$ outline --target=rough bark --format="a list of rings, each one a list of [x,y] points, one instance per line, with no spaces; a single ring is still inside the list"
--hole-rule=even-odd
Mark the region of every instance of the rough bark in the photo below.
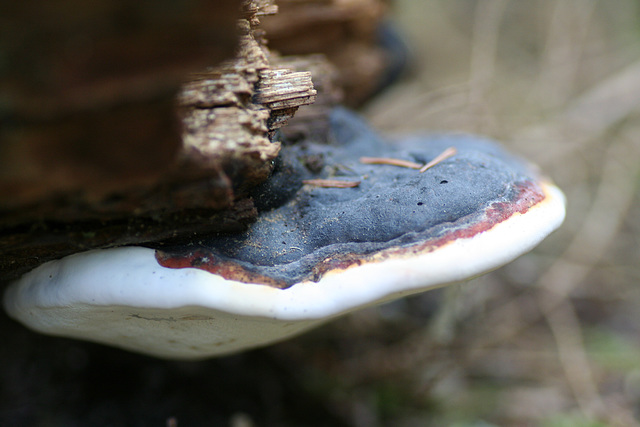
[[[58,11],[55,42],[25,56],[24,64],[53,69],[69,81],[48,87],[36,96],[28,92],[30,75],[18,82],[19,74],[11,70],[0,77],[16,101],[2,115],[8,118],[1,131],[0,190],[0,277],[6,281],[45,261],[82,250],[126,244],[161,244],[165,241],[191,237],[195,233],[233,232],[245,227],[257,214],[246,192],[267,178],[280,145],[272,139],[275,130],[285,124],[299,106],[313,102],[315,95],[309,72],[295,72],[271,67],[262,31],[258,29],[260,17],[278,10],[271,0],[243,1],[238,15],[238,2],[205,2],[221,7],[213,11],[196,2],[183,13],[158,14],[152,2],[129,7],[114,0],[105,9],[78,16],[71,12],[76,2],[71,1]],[[107,53],[78,73],[70,72],[63,56],[58,64],[55,53],[71,40],[77,26],[89,30],[97,21],[106,22],[107,34],[95,34],[96,44],[111,42]],[[196,67],[206,55],[183,63],[183,53],[175,52],[211,25],[215,26],[218,20],[223,34],[211,36],[238,46],[234,57],[208,69]],[[169,20],[188,33],[175,42],[159,29]],[[132,20],[136,31],[126,31],[111,22],[112,15]],[[27,26],[24,32],[36,41],[45,40],[38,30]],[[25,10],[14,10],[10,16],[18,22],[30,16]],[[22,51],[21,40],[12,39],[11,53]],[[97,66],[113,62],[117,65],[106,69]],[[229,49],[224,50],[214,60],[223,58]]]
[[[109,0],[97,3],[80,0],[29,0],[22,2],[3,2],[1,6],[0,49],[3,64],[0,70],[0,124],[0,209],[20,207],[62,194],[81,193],[83,198],[92,199],[103,197],[110,192],[152,184],[173,163],[180,146],[180,126],[175,114],[174,102],[175,94],[188,73],[232,57],[236,48],[235,22],[241,16],[237,0],[197,0],[184,5],[141,1]]]

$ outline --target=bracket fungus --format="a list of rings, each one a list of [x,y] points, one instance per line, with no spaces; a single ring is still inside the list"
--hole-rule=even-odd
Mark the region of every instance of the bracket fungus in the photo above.
[[[532,167],[488,140],[469,135],[416,136],[392,142],[383,140],[353,114],[340,108],[331,113],[332,141],[328,145],[307,141],[283,147],[272,177],[253,195],[260,212],[257,222],[241,234],[203,237],[184,245],[158,248],[126,247],[88,251],[44,264],[14,282],[5,293],[4,306],[11,316],[39,332],[94,341],[164,358],[191,359],[227,354],[279,341],[349,312],[480,275],[498,267],[529,251],[564,221],[564,195]],[[425,165],[442,153],[449,153],[435,165],[422,173],[411,165]],[[378,161],[361,161],[362,156],[376,157]],[[347,185],[322,185],[339,181]]]

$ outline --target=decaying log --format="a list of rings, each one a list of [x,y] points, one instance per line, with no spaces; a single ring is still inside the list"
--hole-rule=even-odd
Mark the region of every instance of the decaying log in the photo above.
[[[109,193],[152,183],[174,162],[180,146],[180,126],[175,114],[174,97],[188,73],[233,57],[237,45],[236,22],[240,15],[238,0],[198,0],[172,7],[151,2],[132,2],[121,0],[108,0],[97,3],[80,0],[31,0],[23,2],[1,2],[0,55],[3,59],[0,75],[0,209],[23,207],[53,195],[77,193],[88,199],[100,198]]]
[[[272,139],[276,129],[284,125],[300,105],[312,103],[316,95],[309,72],[275,69],[270,63],[262,32],[258,27],[260,17],[278,10],[272,0],[244,0],[238,13],[238,1],[232,13],[223,7],[227,2],[204,2],[221,8],[216,10],[190,9],[181,30],[201,34],[203,26],[192,24],[221,20],[219,41],[231,39],[238,45],[235,57],[208,68],[194,68],[194,61],[173,68],[179,43],[164,44],[164,33],[142,27],[132,40],[128,31],[113,29],[116,41],[108,52],[124,51],[116,66],[103,69],[96,66],[88,67],[81,82],[75,82],[62,65],[57,73],[73,82],[46,92],[48,109],[18,108],[0,113],[9,119],[1,129],[0,182],[0,280],[6,281],[45,261],[83,250],[127,244],[160,244],[204,233],[237,231],[253,220],[257,213],[247,193],[250,188],[267,179],[280,144]],[[145,72],[123,77],[121,70],[137,70],[141,66],[138,55],[155,44],[163,46]],[[15,90],[11,93],[26,106],[33,105],[10,74],[1,76],[1,84]],[[159,81],[148,76],[158,62],[175,78]],[[141,6],[132,6],[134,17],[147,16],[155,29],[158,16]],[[125,14],[127,2],[113,1],[112,8]],[[62,18],[59,30],[73,32],[73,24]],[[91,88],[81,103],[74,102],[85,86]],[[103,65],[113,58],[107,55],[97,62]],[[36,51],[30,61],[43,61]],[[90,27],[80,16],[81,27]],[[128,43],[133,43],[135,50],[127,50]],[[59,45],[49,48],[54,54]],[[229,30],[228,20],[236,30]]]

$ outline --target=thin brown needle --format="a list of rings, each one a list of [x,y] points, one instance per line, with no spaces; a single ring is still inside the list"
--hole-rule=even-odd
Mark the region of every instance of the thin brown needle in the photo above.
[[[374,157],[361,157],[360,162],[364,164],[383,164],[404,167],[415,169],[419,169],[423,166],[417,163],[405,160],[399,159],[390,158]]]
[[[346,181],[326,179],[312,179],[308,180],[302,180],[303,184],[311,185],[319,187],[328,188],[349,188],[356,187],[360,185],[360,181]]]
[[[454,147],[450,147],[445,150],[439,155],[435,158],[420,168],[419,172],[422,173],[441,162],[451,157],[457,153],[457,149]]]

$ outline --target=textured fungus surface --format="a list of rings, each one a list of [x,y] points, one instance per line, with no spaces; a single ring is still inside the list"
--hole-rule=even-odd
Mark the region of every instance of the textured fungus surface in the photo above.
[[[326,272],[368,262],[377,262],[392,257],[407,256],[433,250],[457,238],[468,238],[487,229],[517,213],[523,213],[545,197],[530,168],[492,142],[468,135],[415,137],[392,144],[384,143],[354,115],[344,110],[336,110],[332,118],[335,139],[332,144],[307,143],[285,147],[270,183],[257,191],[256,198],[264,210],[257,221],[246,233],[200,240],[186,247],[164,249],[156,253],[159,264],[172,268],[199,268],[235,281],[264,284],[285,288],[302,281],[318,281]],[[420,164],[426,163],[451,146],[457,148],[457,154],[423,173],[406,167],[360,163],[362,154],[405,160]],[[360,183],[352,188],[328,188],[301,184],[306,180],[320,178]]]
[[[214,236],[159,250],[134,246],[90,251],[43,264],[9,286],[3,303],[11,316],[41,332],[96,341],[161,357],[191,359],[231,353],[282,340],[350,311],[464,280],[497,268],[531,249],[561,224],[564,217],[564,196],[556,187],[542,179],[527,164],[505,153],[499,146],[475,136],[459,135],[414,137],[391,143],[380,140],[360,119],[345,110],[336,110],[332,116],[333,139],[328,145],[307,141],[284,147],[272,177],[253,195],[259,211],[258,221],[242,234]],[[425,164],[450,147],[456,147],[457,153],[422,173],[415,169],[384,164],[365,164],[359,156],[385,157]],[[352,182],[352,187],[324,187],[337,182]]]

